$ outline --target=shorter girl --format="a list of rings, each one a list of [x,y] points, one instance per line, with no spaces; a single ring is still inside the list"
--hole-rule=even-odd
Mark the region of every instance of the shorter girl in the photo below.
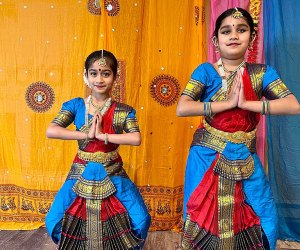
[[[76,98],[64,103],[61,110],[47,129],[47,137],[66,140],[78,140],[79,148],[66,181],[58,192],[49,212],[46,217],[46,227],[54,242],[59,244],[59,249],[141,249],[145,241],[150,223],[150,216],[139,192],[135,185],[131,182],[122,166],[123,162],[117,150],[118,146],[122,144],[138,146],[142,143],[135,111],[132,107],[115,101],[110,98],[110,92],[117,75],[117,60],[113,54],[104,50],[92,52],[85,61],[84,81],[92,90],[92,94],[86,99]],[[76,132],[66,128],[73,122],[76,127]]]

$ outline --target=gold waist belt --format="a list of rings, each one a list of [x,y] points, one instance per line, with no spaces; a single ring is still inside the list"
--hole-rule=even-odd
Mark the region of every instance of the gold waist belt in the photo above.
[[[237,144],[250,142],[255,139],[256,135],[256,129],[252,130],[253,131],[247,132],[239,131],[231,133],[229,132],[225,132],[212,127],[204,120],[203,122],[204,128],[205,126],[206,131],[214,135],[215,136]]]
[[[116,159],[120,156],[119,155],[117,151],[112,151],[107,153],[103,152],[86,152],[79,149],[78,152],[78,157],[83,160],[86,161],[91,161],[95,162],[104,163],[115,160]]]

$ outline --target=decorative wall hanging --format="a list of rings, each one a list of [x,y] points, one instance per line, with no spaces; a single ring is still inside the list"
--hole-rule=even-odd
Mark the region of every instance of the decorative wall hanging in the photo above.
[[[25,95],[25,99],[28,106],[30,108],[35,112],[41,113],[45,112],[50,109],[53,104],[55,100],[55,95],[53,90],[49,85],[44,82],[38,81],[39,82],[32,83],[27,89]]]
[[[96,15],[101,15],[101,11],[100,0],[88,0],[87,6],[88,8],[88,10],[91,14]]]
[[[170,75],[164,74],[163,74],[156,76],[152,81],[150,87],[150,91],[152,98],[160,104],[164,106],[170,106],[177,102],[177,100],[180,94],[180,86],[178,80],[174,77]]]
[[[109,16],[114,16],[118,15],[118,14],[120,10],[120,5],[118,0],[105,0],[104,3],[105,8],[108,13]]]

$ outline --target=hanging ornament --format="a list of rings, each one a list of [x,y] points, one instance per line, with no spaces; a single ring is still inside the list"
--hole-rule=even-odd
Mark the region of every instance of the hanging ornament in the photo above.
[[[109,16],[117,16],[120,10],[120,5],[118,0],[105,0],[104,3],[105,8],[108,13]]]

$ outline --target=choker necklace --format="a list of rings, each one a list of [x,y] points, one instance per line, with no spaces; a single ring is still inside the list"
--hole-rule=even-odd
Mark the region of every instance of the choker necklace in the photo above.
[[[110,106],[111,102],[111,98],[108,98],[104,103],[102,106],[99,106],[95,104],[94,105],[93,98],[90,99],[90,104],[95,108],[95,112],[94,112],[95,114],[98,110],[102,116],[103,115],[102,113],[106,111],[105,109]]]
[[[220,58],[217,63],[221,78],[222,78],[222,88],[223,92],[226,92],[227,90],[227,81],[226,77],[225,72],[231,75],[237,72],[240,68],[244,67],[245,63],[245,59],[243,59],[243,60],[237,67],[234,71],[230,71],[225,68],[223,64],[222,59]]]

